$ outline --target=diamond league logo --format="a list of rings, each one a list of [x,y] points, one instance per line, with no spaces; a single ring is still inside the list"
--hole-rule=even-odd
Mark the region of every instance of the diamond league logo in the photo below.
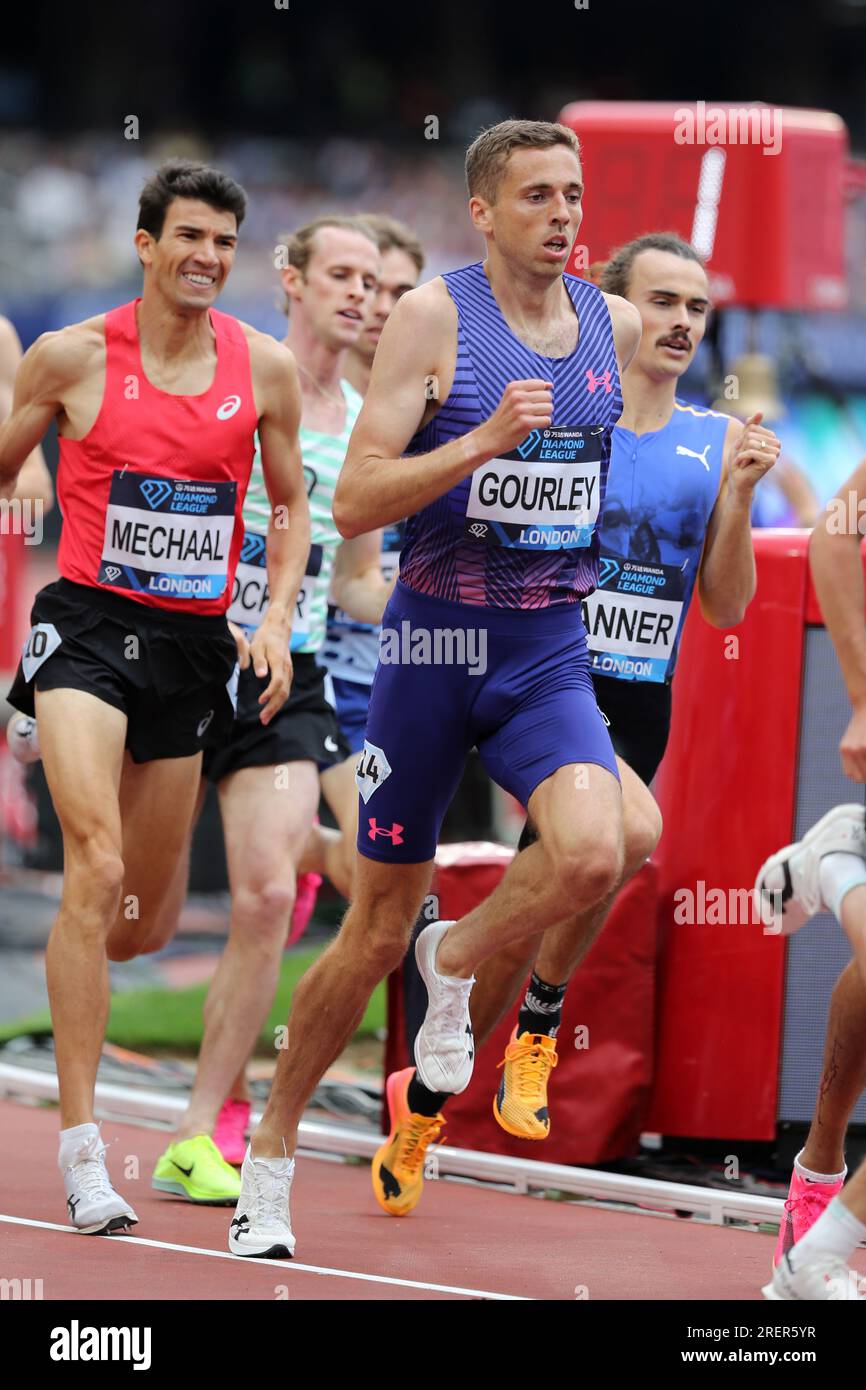
[[[249,533],[244,535],[240,559],[242,563],[254,563],[260,556],[267,546],[265,537],[253,533]]]
[[[620,572],[620,564],[615,560],[604,556],[600,558],[599,569],[599,587],[603,587],[607,585],[608,581],[614,578]]]
[[[113,583],[118,578],[119,578],[122,572],[119,567],[112,565],[106,565],[104,572],[105,578],[108,582]]]
[[[173,493],[173,484],[164,480],[146,479],[139,484],[142,493],[152,510],[160,507]]]
[[[516,451],[522,459],[526,459],[532,452],[541,439],[541,433],[536,429],[532,429],[524,441],[518,446]]]

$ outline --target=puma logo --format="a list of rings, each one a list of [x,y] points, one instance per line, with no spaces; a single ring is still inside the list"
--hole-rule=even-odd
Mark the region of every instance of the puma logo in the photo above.
[[[677,445],[676,450],[677,455],[688,456],[699,460],[703,465],[707,471],[710,471],[706,457],[712,445],[708,443],[702,452],[698,453],[682,445]]]

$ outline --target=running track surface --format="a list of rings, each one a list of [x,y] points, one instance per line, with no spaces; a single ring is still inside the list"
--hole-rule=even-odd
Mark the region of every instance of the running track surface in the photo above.
[[[373,1201],[368,1167],[300,1157],[292,1195],[293,1224],[297,1241],[295,1261],[263,1263],[230,1257],[225,1244],[232,1208],[199,1207],[151,1190],[151,1169],[168,1141],[167,1133],[109,1122],[103,1125],[110,1175],[138,1213],[139,1223],[130,1237],[83,1237],[68,1228],[57,1158],[57,1111],[0,1100],[0,1161],[5,1178],[0,1224],[0,1278],[43,1279],[43,1299],[106,1300],[252,1299],[339,1300],[523,1298],[573,1300],[582,1285],[584,1299],[751,1300],[769,1275],[774,1241],[767,1235],[518,1196],[447,1181],[428,1182],[421,1204],[409,1218],[388,1218]],[[124,1180],[124,1170],[131,1158],[138,1161],[139,1180]],[[854,1263],[866,1273],[863,1252]]]

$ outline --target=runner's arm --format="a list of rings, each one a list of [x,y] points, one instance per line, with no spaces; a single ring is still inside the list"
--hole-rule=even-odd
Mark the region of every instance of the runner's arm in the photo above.
[[[622,297],[605,292],[604,296],[611,319],[616,355],[621,378],[638,349],[642,332],[642,322],[640,313],[636,306]]]
[[[0,317],[0,423],[7,418],[12,408],[15,377],[22,358],[21,346],[13,325],[6,319]],[[45,462],[41,447],[37,446],[26,460],[19,473],[13,497],[20,500],[27,499],[41,503],[44,510],[50,509],[54,499],[51,477]]]
[[[377,530],[342,542],[337,550],[331,585],[331,594],[334,602],[354,621],[379,624],[394,583],[386,581],[381,570],[382,530]]]
[[[857,468],[828,503],[810,536],[809,555],[812,577],[824,620],[838,658],[850,702],[855,709],[866,712],[866,624],[864,620],[864,582],[861,555],[861,537],[866,524],[862,519],[866,511],[866,458]],[[856,517],[851,513],[855,495],[856,499]]]
[[[259,380],[263,381],[263,404],[258,427],[263,474],[272,510],[268,528],[266,557],[269,593],[268,609],[251,642],[251,659],[256,675],[262,677],[271,672],[271,682],[258,701],[263,706],[262,723],[268,723],[287,698],[291,677],[291,664],[288,646],[296,603],[310,548],[310,521],[298,435],[301,404],[296,364],[289,350],[271,340],[258,342],[254,360]]]
[[[402,296],[387,320],[378,345],[367,394],[353,432],[335,493],[332,515],[341,534],[350,539],[401,519],[430,504],[488,460],[515,447],[534,428],[551,424],[551,384],[533,380],[510,382],[495,413],[482,424],[433,451],[410,458],[399,457],[422,422],[427,404],[426,385],[430,378],[446,377],[445,365],[456,353],[456,309],[441,280],[434,280]]]
[[[698,595],[702,614],[709,623],[720,629],[733,628],[742,621],[756,588],[756,575],[751,528],[751,507],[754,488],[778,457],[780,443],[775,434],[760,424],[761,416],[759,411],[743,425],[731,418],[726,435],[718,496],[709,520],[698,578]]]
[[[64,390],[84,364],[89,351],[89,344],[79,335],[68,329],[42,335],[22,358],[15,377],[11,411],[0,428],[0,497],[9,498],[15,495],[25,495],[24,486],[29,480],[26,474],[19,491],[21,474],[53,420],[62,407]]]

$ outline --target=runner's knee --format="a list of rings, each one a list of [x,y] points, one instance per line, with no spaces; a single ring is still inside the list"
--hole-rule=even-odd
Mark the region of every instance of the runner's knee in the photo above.
[[[73,887],[75,899],[87,903],[106,915],[111,923],[123,888],[124,863],[116,845],[108,834],[96,832],[79,836],[64,835],[64,852],[67,884]]]
[[[663,826],[663,818],[655,801],[648,795],[645,804],[632,814],[625,814],[625,871],[629,874],[637,872],[654,851],[661,837]]]
[[[237,890],[233,898],[232,928],[237,927],[246,937],[250,934],[264,942],[275,936],[285,936],[294,906],[296,894],[294,877],[286,873],[274,873],[255,885],[245,885]]]
[[[575,904],[591,904],[600,901],[614,891],[622,875],[623,864],[622,847],[618,838],[600,831],[591,843],[569,848],[554,862],[554,883],[561,905],[567,910],[575,911]]]

